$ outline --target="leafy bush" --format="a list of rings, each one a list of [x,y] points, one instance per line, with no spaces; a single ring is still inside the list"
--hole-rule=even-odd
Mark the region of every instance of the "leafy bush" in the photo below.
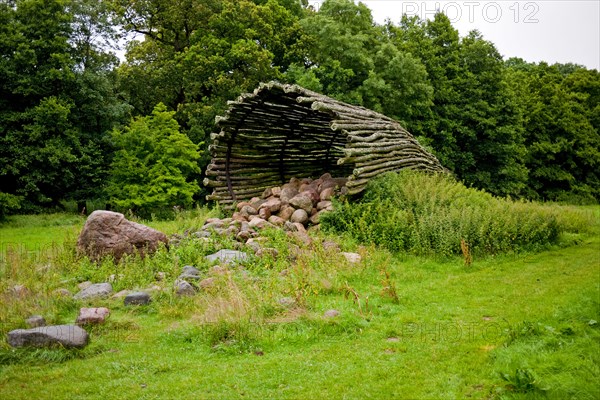
[[[322,216],[322,228],[335,232],[347,232],[358,240],[383,246],[395,251],[407,251],[418,254],[461,255],[461,241],[468,245],[472,254],[491,254],[535,248],[556,242],[561,231],[556,213],[552,208],[529,202],[519,202],[497,198],[483,191],[468,188],[445,174],[433,175],[410,171],[403,171],[399,173],[390,173],[372,181],[367,188],[363,197],[358,203],[336,203],[335,211]]]
[[[150,116],[135,119],[124,131],[114,130],[113,139],[118,149],[111,167],[111,175],[107,190],[112,204],[123,211],[130,210],[143,217],[147,217],[154,213],[176,206],[192,206],[193,197],[199,190],[199,185],[193,178],[201,172],[197,162],[200,158],[198,147],[186,135],[179,132],[179,125],[173,117],[174,112],[168,112],[163,104],[158,104]]]
[[[21,205],[20,205],[22,198],[18,196],[13,195],[6,193],[0,192],[0,221],[3,221],[6,217],[8,215],[12,212],[19,209]]]

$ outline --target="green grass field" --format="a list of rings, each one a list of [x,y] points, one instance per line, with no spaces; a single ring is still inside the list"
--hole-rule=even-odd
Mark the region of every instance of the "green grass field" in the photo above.
[[[12,349],[0,338],[0,399],[234,399],[303,399],[312,398],[361,399],[506,398],[595,399],[600,397],[600,267],[599,208],[579,208],[594,226],[588,233],[564,238],[561,244],[536,253],[520,253],[476,258],[468,268],[461,257],[423,257],[362,245],[344,236],[329,236],[345,251],[357,251],[363,256],[360,265],[350,265],[337,252],[328,252],[318,245],[306,250],[292,263],[285,257],[290,240],[275,231],[269,235],[272,246],[280,250],[280,258],[252,259],[243,270],[214,274],[217,286],[192,298],[178,298],[169,290],[182,265],[190,263],[211,274],[209,265],[203,264],[202,256],[232,243],[224,242],[209,245],[189,243],[143,260],[131,259],[117,266],[109,262],[97,265],[77,257],[73,244],[84,221],[82,217],[60,214],[41,217],[13,217],[0,227],[0,243],[4,244],[0,268],[0,334],[25,326],[23,320],[32,314],[43,314],[50,323],[73,323],[79,308],[87,304],[54,297],[52,291],[61,286],[75,292],[77,283],[84,280],[103,281],[115,273],[114,291],[156,284],[165,288],[149,306],[127,308],[117,299],[94,301],[93,306],[107,306],[112,310],[107,324],[91,329],[91,344],[83,350],[47,349]],[[171,221],[148,223],[169,233],[180,232],[186,227],[196,227],[216,211],[199,210]],[[31,291],[26,299],[14,299],[9,288],[22,283]],[[277,299],[286,296],[296,298],[296,305],[288,309],[279,305]],[[322,315],[328,309],[340,310],[341,315],[330,320]],[[17,243],[29,252],[7,251],[7,245]],[[156,271],[167,272],[166,282],[155,282]],[[35,252],[51,244],[52,252]]]

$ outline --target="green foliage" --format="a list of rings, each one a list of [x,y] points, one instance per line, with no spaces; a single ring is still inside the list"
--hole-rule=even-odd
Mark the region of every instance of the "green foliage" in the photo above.
[[[197,146],[185,135],[180,133],[177,121],[173,118],[174,112],[169,112],[163,104],[158,104],[150,116],[136,118],[123,131],[117,130],[113,131],[113,140],[116,151],[111,167],[111,173],[107,189],[112,204],[119,209],[124,210],[130,209],[139,215],[147,217],[154,212],[177,206],[182,207],[190,207],[193,203],[193,196],[200,190],[195,178],[200,172],[197,162],[200,157]]]
[[[571,72],[563,73],[564,68],[559,65],[550,66],[545,63],[535,64],[528,64],[518,59],[510,59],[508,71],[511,85],[518,96],[520,109],[523,114],[523,122],[525,143],[528,149],[526,165],[529,169],[528,196],[549,200],[568,201],[582,204],[597,202],[600,198],[600,138],[598,114],[600,110],[600,72],[576,67],[570,68]]]
[[[498,195],[584,204],[596,203],[600,198],[600,73],[572,64],[532,64],[516,58],[504,61],[494,45],[475,30],[462,38],[442,12],[429,21],[405,16],[397,23],[376,24],[367,5],[349,0],[325,0],[317,12],[304,0],[111,0],[17,0],[0,3],[0,188],[5,195],[0,202],[1,213],[13,213],[17,197],[21,211],[28,212],[64,205],[81,210],[86,202],[102,203],[114,151],[109,132],[126,124],[129,117],[150,115],[156,104],[163,103],[173,111],[182,132],[201,148],[200,170],[209,163],[208,140],[216,116],[226,109],[227,101],[255,88],[257,83],[274,79],[294,83],[350,103],[370,108],[400,121],[464,184]],[[126,61],[120,64],[115,52],[119,40],[126,40]]]
[[[556,243],[563,228],[559,226],[555,212],[535,203],[518,202],[496,198],[485,192],[468,188],[446,175],[432,175],[409,171],[387,174],[369,184],[363,198],[357,203],[338,203],[334,212],[324,215],[322,220],[323,228],[335,232],[346,232],[361,242],[372,243],[386,247],[394,251],[409,251],[416,254],[427,254],[450,255],[461,254],[461,240],[466,241],[472,253],[478,255],[512,252],[541,247]]]
[[[303,35],[298,22],[301,9],[296,1],[279,1],[219,0],[203,2],[193,1],[174,2],[166,0],[141,1],[131,0],[118,0],[116,12],[121,16],[124,27],[131,32],[144,33],[145,41],[133,41],[128,44],[127,61],[118,70],[122,85],[137,113],[142,115],[150,113],[152,105],[162,102],[177,112],[176,117],[187,134],[195,143],[208,142],[208,135],[212,130],[215,115],[224,111],[227,102],[245,91],[251,91],[262,81],[280,78],[280,69],[286,69],[288,65],[302,59]],[[201,167],[209,161],[203,159]]]
[[[21,208],[21,204],[22,198],[6,193],[0,192],[0,221],[4,221],[7,215]]]
[[[99,195],[111,150],[103,140],[107,131],[121,121],[128,107],[114,94],[114,75],[109,71],[116,57],[108,55],[91,42],[104,36],[92,16],[99,5],[85,0],[16,0],[12,6],[4,2],[0,6],[0,120],[0,185],[5,193],[22,197],[22,209],[30,211],[49,206],[57,206],[62,199],[85,200]],[[84,46],[86,36],[88,45]]]
[[[519,393],[524,393],[533,392],[538,390],[537,385],[535,378],[532,373],[529,369],[523,369],[517,368],[513,374],[503,373],[501,378],[506,381],[509,386],[510,390]]]

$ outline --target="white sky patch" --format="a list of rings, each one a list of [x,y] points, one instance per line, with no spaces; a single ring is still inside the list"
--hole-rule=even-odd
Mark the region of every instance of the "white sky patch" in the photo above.
[[[486,40],[493,42],[504,58],[519,57],[530,62],[566,63],[570,62],[583,65],[588,68],[600,70],[600,0],[579,0],[573,1],[557,0],[517,1],[428,1],[380,0],[362,0],[370,8],[377,23],[382,23],[389,19],[396,24],[400,21],[402,14],[416,15],[424,19],[431,19],[438,9],[445,13],[462,37],[475,28],[481,32]],[[317,9],[323,1],[317,0],[308,0]]]

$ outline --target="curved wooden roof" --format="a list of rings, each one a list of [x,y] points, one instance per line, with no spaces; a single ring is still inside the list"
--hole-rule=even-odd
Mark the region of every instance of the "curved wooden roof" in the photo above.
[[[326,172],[338,177],[348,177],[347,186],[351,195],[362,191],[370,179],[382,173],[407,168],[435,171],[445,171],[439,161],[419,144],[415,138],[396,121],[381,114],[364,108],[347,104],[298,86],[270,82],[261,84],[253,93],[243,94],[237,100],[228,102],[229,108],[224,115],[216,118],[216,133],[211,134],[211,142],[209,149],[212,159],[206,171],[205,185],[214,189],[212,194],[207,196],[207,200],[215,200],[224,205],[261,195],[265,188],[283,184],[293,177],[317,177]]]

